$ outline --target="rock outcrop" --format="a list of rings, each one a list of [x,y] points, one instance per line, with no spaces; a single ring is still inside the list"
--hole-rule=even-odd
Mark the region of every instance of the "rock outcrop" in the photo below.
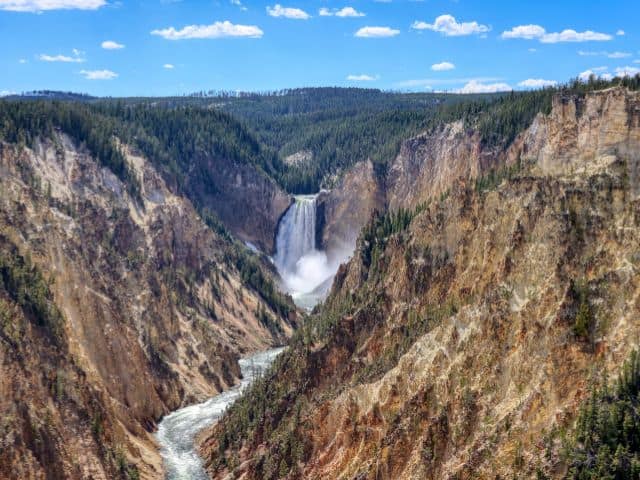
[[[0,144],[0,249],[4,284],[0,284],[0,375],[0,478],[31,478],[66,479],[161,478],[161,461],[151,433],[160,416],[183,405],[204,399],[238,382],[240,372],[237,360],[242,354],[285,342],[295,321],[270,308],[259,292],[244,283],[238,267],[227,255],[230,245],[202,222],[189,201],[173,194],[147,160],[129,152],[127,158],[142,186],[142,204],[130,197],[123,182],[63,134],[49,140],[40,140],[33,149],[7,144]],[[49,315],[59,320],[54,329],[43,321]],[[259,180],[256,189],[268,182]]]
[[[540,116],[503,152],[494,152],[487,162],[474,133],[450,125],[431,139],[423,137],[407,142],[391,171],[390,206],[421,206],[408,222],[391,215],[366,228],[353,259],[339,271],[323,311],[308,325],[279,363],[277,369],[250,393],[204,440],[203,449],[212,478],[224,478],[231,472],[241,478],[459,478],[562,477],[565,472],[557,433],[569,430],[594,374],[614,375],[640,339],[640,236],[640,199],[636,182],[640,159],[638,108],[640,93],[614,89],[578,97],[556,98],[550,116]],[[482,189],[472,179],[486,169],[518,161],[520,172]]]
[[[342,258],[345,252],[351,253],[355,247],[356,241],[360,231],[371,217],[374,211],[383,211],[385,207],[384,202],[383,192],[371,161],[364,161],[358,163],[344,173],[336,187],[328,192],[322,192],[318,199],[318,229],[319,237],[316,243],[332,258]]]
[[[187,175],[185,189],[192,201],[201,208],[213,211],[227,228],[241,240],[249,242],[268,254],[274,253],[277,227],[280,219],[293,200],[277,185],[275,181],[252,165],[232,162],[225,159],[208,157],[194,162],[194,167]]]

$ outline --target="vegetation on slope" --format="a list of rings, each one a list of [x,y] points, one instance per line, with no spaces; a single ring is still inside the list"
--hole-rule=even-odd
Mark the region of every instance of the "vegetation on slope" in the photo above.
[[[433,131],[450,121],[463,120],[466,127],[478,129],[485,148],[504,147],[513,141],[517,134],[529,126],[536,114],[549,112],[553,95],[559,92],[579,95],[617,85],[637,90],[640,76],[605,81],[594,77],[587,82],[574,81],[564,86],[534,91],[481,95],[423,94],[403,94],[357,89],[305,89],[280,92],[270,95],[248,95],[237,98],[217,98],[216,107],[225,110],[246,121],[261,142],[276,152],[281,159],[298,152],[310,152],[313,159],[290,165],[284,165],[275,177],[286,190],[293,193],[311,193],[332,185],[332,177],[359,161],[371,159],[379,172],[384,172],[387,165],[397,154],[402,141],[424,131]]]
[[[15,247],[10,246],[3,238],[2,243],[8,245],[0,251],[0,292],[5,294],[21,308],[29,318],[33,319],[34,323],[47,331],[51,339],[58,345],[64,345],[65,341],[64,332],[64,319],[53,300],[53,295],[49,287],[50,283],[29,259],[20,255]]]
[[[640,355],[635,350],[622,367],[619,377],[610,385],[606,377],[601,385],[592,387],[589,398],[580,409],[576,425],[576,429],[565,452],[565,460],[569,466],[567,478],[577,480],[608,479],[640,479],[640,418],[638,414],[640,407]]]
[[[0,141],[33,147],[37,138],[53,138],[55,131],[60,130],[68,135],[78,143],[86,146],[102,165],[108,168],[125,183],[133,197],[140,200],[140,184],[117,144],[116,137],[118,125],[115,120],[100,114],[81,104],[73,102],[27,101],[6,101],[0,101]]]
[[[237,268],[245,285],[259,293],[266,303],[286,319],[293,308],[292,301],[278,291],[274,283],[263,271],[263,267],[245,248],[233,244],[234,240],[214,215],[200,204],[197,197],[185,191],[184,178],[189,173],[201,179],[205,189],[215,187],[207,180],[214,172],[207,171],[198,160],[208,156],[219,156],[229,162],[249,163],[273,175],[279,170],[277,157],[269,154],[242,125],[223,112],[192,107],[182,107],[174,109],[160,109],[146,104],[130,106],[118,101],[99,103],[52,101],[38,99],[30,101],[0,101],[0,141],[33,147],[37,139],[55,138],[55,131],[61,131],[86,148],[106,167],[113,171],[128,187],[129,191],[140,203],[140,184],[119,146],[120,142],[135,146],[163,173],[165,178],[175,189],[191,198],[206,224],[227,241],[226,256],[229,265]]]

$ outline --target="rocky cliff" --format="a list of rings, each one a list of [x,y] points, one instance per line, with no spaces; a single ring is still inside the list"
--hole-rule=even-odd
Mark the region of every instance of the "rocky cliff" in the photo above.
[[[63,479],[161,478],[161,461],[151,434],[158,419],[171,410],[215,394],[237,382],[240,373],[237,361],[239,355],[285,342],[296,319],[273,309],[259,290],[246,281],[229,241],[207,228],[188,200],[172,194],[151,164],[122,145],[127,161],[141,185],[140,200],[133,199],[120,179],[62,133],[50,139],[35,141],[33,149],[6,143],[0,144],[0,254],[2,273],[0,288],[0,430],[0,477]]]
[[[380,184],[380,180],[376,175],[371,161],[364,161],[356,164],[343,174],[336,187],[329,192],[322,192],[318,199],[318,213],[317,217],[319,237],[316,242],[332,258],[343,258],[345,252],[351,253],[354,249],[359,232],[371,217],[374,211],[381,211],[385,210],[383,191]]]
[[[239,238],[254,245],[267,254],[274,253],[277,228],[280,219],[291,203],[291,198],[277,185],[275,181],[252,165],[234,162],[218,157],[207,157],[193,162],[193,168],[187,173],[185,190],[195,204],[201,208],[213,211],[227,228]]]
[[[550,116],[540,115],[508,148],[485,156],[476,134],[451,124],[432,137],[409,140],[390,171],[390,206],[420,207],[408,213],[388,213],[366,226],[352,261],[340,270],[325,308],[301,332],[273,371],[255,387],[206,438],[202,447],[212,479],[229,475],[246,478],[448,478],[563,477],[567,470],[559,438],[572,430],[578,406],[585,400],[593,375],[614,375],[640,339],[639,203],[637,177],[640,147],[639,93],[618,88],[581,96],[556,97]]]

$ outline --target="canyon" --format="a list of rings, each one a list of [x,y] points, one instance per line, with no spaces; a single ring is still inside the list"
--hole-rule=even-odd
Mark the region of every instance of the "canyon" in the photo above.
[[[260,111],[260,98],[227,102],[245,115],[243,124],[206,99],[188,107],[120,103],[70,104],[50,130],[32,123],[33,114],[21,116],[24,128],[0,127],[0,477],[13,479],[306,478],[427,478],[566,477],[571,465],[565,453],[581,407],[602,378],[614,378],[639,341],[638,305],[640,158],[640,94],[637,88],[610,84],[602,88],[579,86],[467,100],[436,96],[402,129],[386,117],[391,133],[374,154],[343,155],[341,163],[323,164],[333,154],[305,146],[279,160],[279,141],[290,149],[312,124],[283,107],[283,118]],[[304,95],[327,95],[313,89],[273,98],[284,106]],[[87,133],[65,118],[74,116],[101,127]],[[260,128],[268,121],[276,140]],[[332,109],[343,92],[331,92]]]
[[[255,385],[206,436],[201,447],[211,477],[274,478],[426,478],[565,477],[568,467],[560,432],[571,431],[579,408],[588,395],[594,378],[615,377],[638,342],[638,165],[640,161],[640,95],[623,87],[585,94],[555,94],[549,114],[540,113],[505,149],[485,148],[479,134],[456,122],[404,142],[373,198],[384,197],[391,210],[365,226],[352,260],[339,270],[324,308],[297,333],[290,347],[264,381]]]
[[[188,199],[173,194],[147,159],[126,148],[127,160],[142,183],[141,204],[131,197],[122,181],[63,133],[27,148],[2,143],[0,157],[2,249],[5,283],[13,281],[10,258],[17,258],[27,271],[36,272],[48,294],[48,308],[60,313],[55,331],[40,326],[21,298],[1,298],[3,311],[0,388],[3,439],[0,474],[3,478],[128,478],[135,473],[140,478],[161,478],[162,462],[152,433],[158,419],[175,408],[203,400],[236,384],[241,376],[238,358],[285,342],[295,326],[295,312],[286,317],[271,308],[256,289],[246,285],[234,263],[224,259],[232,247],[203,223]],[[27,301],[37,294],[26,291]]]

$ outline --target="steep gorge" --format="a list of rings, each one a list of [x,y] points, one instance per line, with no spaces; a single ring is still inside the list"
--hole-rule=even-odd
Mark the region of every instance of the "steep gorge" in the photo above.
[[[152,433],[157,420],[171,410],[209,397],[239,382],[239,356],[284,343],[296,325],[295,312],[290,300],[286,312],[273,306],[244,270],[234,246],[203,223],[188,199],[172,193],[161,176],[147,159],[123,143],[120,147],[141,187],[139,199],[133,198],[124,182],[96,160],[95,156],[61,132],[35,140],[32,148],[3,142],[0,146],[0,202],[1,252],[3,260],[2,321],[0,332],[0,401],[1,423],[0,474],[3,478],[98,478],[161,478],[162,465]],[[56,321],[53,327],[47,324],[48,315]]]
[[[452,123],[441,130],[406,142],[388,172],[384,193],[391,212],[403,206],[408,212],[388,213],[366,226],[352,261],[340,270],[324,309],[304,327],[272,372],[252,389],[211,432],[202,447],[212,478],[222,478],[229,473],[247,478],[491,478],[517,475],[532,477],[539,473],[561,478],[566,467],[555,432],[571,430],[577,409],[587,394],[591,376],[605,372],[613,376],[640,338],[638,264],[640,129],[640,94],[616,88],[590,94],[555,96],[550,115],[541,115],[505,149],[484,150],[478,134]]]

